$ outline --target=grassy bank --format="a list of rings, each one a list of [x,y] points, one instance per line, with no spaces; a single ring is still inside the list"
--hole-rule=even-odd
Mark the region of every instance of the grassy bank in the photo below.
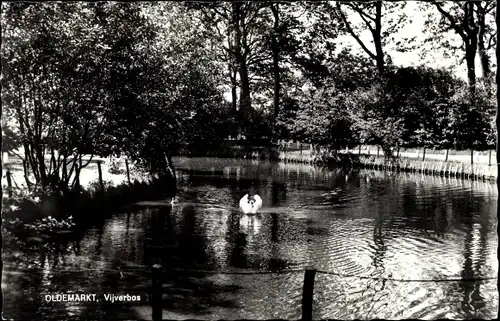
[[[323,154],[314,154],[309,150],[300,152],[298,151],[292,151],[280,152],[278,159],[285,162],[294,162],[312,164],[321,164],[333,166],[347,166],[367,168],[381,170],[388,170],[400,172],[416,172],[431,175],[469,179],[492,180],[496,180],[498,173],[497,166],[482,163],[474,164],[454,160],[444,161],[434,158],[420,159],[411,157],[387,158],[382,154],[381,156],[345,152],[337,154],[336,156],[327,156]]]

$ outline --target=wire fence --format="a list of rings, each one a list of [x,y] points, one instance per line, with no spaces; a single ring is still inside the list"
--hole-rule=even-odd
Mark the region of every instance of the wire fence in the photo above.
[[[347,274],[330,271],[318,270],[313,268],[309,269],[302,268],[270,271],[264,271],[246,270],[242,271],[234,270],[226,270],[228,271],[218,270],[190,269],[162,267],[164,273],[169,272],[178,272],[188,274],[224,275],[263,275],[299,273],[303,273],[307,270],[314,270],[316,274],[320,274],[333,275],[342,278],[354,278],[368,280],[388,281],[413,283],[446,282],[473,282],[497,280],[498,276],[469,278],[454,278],[432,279],[410,279],[394,278],[390,276],[386,277],[366,276],[354,274]],[[124,268],[85,268],[68,269],[60,268],[61,269],[50,268],[51,273],[65,272],[74,273],[94,271],[124,274],[134,274],[140,272],[145,272],[150,273],[150,270],[146,267]],[[4,263],[4,270],[29,271],[47,268],[39,266],[23,267],[19,267],[8,263]]]
[[[162,281],[165,273],[174,273],[178,272],[195,274],[216,275],[227,274],[236,275],[255,275],[259,274],[274,275],[296,273],[304,273],[302,297],[301,302],[302,320],[312,320],[314,284],[316,274],[333,275],[342,278],[354,278],[366,280],[373,280],[380,281],[384,283],[388,281],[406,283],[432,283],[455,282],[479,282],[499,279],[495,277],[459,278],[433,279],[405,279],[389,277],[378,277],[339,273],[331,271],[318,270],[314,269],[292,269],[277,271],[225,271],[203,270],[191,270],[175,268],[168,268],[164,269],[161,265],[153,265],[153,298],[152,302],[153,314],[153,320],[162,320],[162,310],[161,306],[162,288]]]
[[[352,278],[376,280],[381,280],[399,282],[472,282],[492,280],[498,279],[498,277],[489,277],[467,278],[432,279],[406,279],[387,277],[381,277],[365,276],[353,274],[346,274],[330,271],[326,271],[313,269],[318,274],[324,274],[333,275],[344,278]],[[168,268],[168,271],[172,271],[189,273],[208,274],[224,274],[245,275],[256,274],[254,275],[263,274],[283,274],[303,272],[309,269],[291,269],[275,271],[225,271],[192,269]]]
[[[91,270],[99,274],[94,277],[106,275],[107,282],[123,281],[120,289],[135,289],[147,294],[147,300],[153,320],[163,320],[166,312],[167,318],[176,315],[172,308],[182,303],[184,312],[211,308],[213,314],[204,317],[217,319],[231,317],[236,313],[243,318],[258,318],[265,314],[281,318],[287,313],[286,318],[297,319],[302,315],[301,320],[312,320],[313,303],[318,314],[319,304],[325,309],[325,303],[334,311],[352,309],[349,297],[361,286],[366,288],[362,297],[369,301],[370,294],[374,299],[386,292],[390,293],[397,289],[397,283],[387,289],[385,282],[403,283],[479,282],[497,280],[497,276],[488,276],[469,278],[413,279],[395,278],[391,276],[379,276],[356,274],[348,274],[319,269],[295,268],[270,271],[238,270],[187,269],[160,265],[127,267],[121,266],[104,268],[84,267],[70,267],[66,268],[40,264],[29,267],[20,267],[7,262],[4,266],[4,272],[16,271],[29,273],[31,271],[49,270],[54,280],[67,278],[66,273],[72,278],[81,279],[76,276],[79,272],[87,278]],[[139,287],[136,283],[137,275],[144,282]],[[373,280],[374,282],[357,282],[351,278],[362,280]],[[319,278],[320,275],[333,276],[335,279]],[[403,287],[402,292],[419,287]],[[245,301],[243,306],[238,306],[239,299]],[[382,285],[377,291],[375,285]],[[228,302],[236,302],[234,307]],[[437,289],[431,285],[429,289]]]

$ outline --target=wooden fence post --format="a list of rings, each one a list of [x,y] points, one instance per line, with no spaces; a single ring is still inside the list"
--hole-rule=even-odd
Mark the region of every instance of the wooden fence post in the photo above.
[[[380,148],[378,145],[377,147],[377,157],[381,156],[380,155],[379,150],[380,152]]]
[[[152,282],[152,321],[161,321],[162,319],[162,267],[159,263],[152,266],[152,277],[153,275]]]
[[[488,165],[491,166],[491,159],[492,151],[490,148],[489,153],[489,160]]]
[[[126,170],[128,182],[129,186],[131,184],[130,175],[128,160],[129,159],[125,159]]]
[[[475,163],[474,162],[473,159],[474,151],[472,147],[471,149],[471,155],[470,153],[471,159],[471,164]]]
[[[423,151],[423,161],[425,161],[426,148],[424,146]]]
[[[314,282],[316,271],[315,269],[306,269],[304,276],[303,294],[302,301],[302,321],[312,321],[313,303],[313,298]]]
[[[358,155],[362,154],[361,153],[361,145],[359,145],[358,150]]]
[[[98,167],[99,183],[102,191],[104,191],[104,185],[102,175],[102,170],[101,165],[102,161],[100,160],[98,160],[97,163]]]
[[[446,149],[445,160],[446,163],[448,160],[449,153],[449,149]]]

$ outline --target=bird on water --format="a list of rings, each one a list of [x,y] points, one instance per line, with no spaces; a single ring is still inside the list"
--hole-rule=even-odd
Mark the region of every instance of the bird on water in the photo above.
[[[260,196],[256,194],[253,194],[249,193],[242,197],[239,203],[240,207],[241,210],[246,214],[257,214],[260,209],[261,209],[263,204]]]

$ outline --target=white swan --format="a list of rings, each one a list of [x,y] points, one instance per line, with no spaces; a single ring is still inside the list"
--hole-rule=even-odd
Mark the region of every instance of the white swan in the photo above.
[[[239,205],[244,214],[255,214],[259,211],[263,204],[260,196],[256,194],[252,195],[246,194],[246,195],[242,197],[239,203]]]

